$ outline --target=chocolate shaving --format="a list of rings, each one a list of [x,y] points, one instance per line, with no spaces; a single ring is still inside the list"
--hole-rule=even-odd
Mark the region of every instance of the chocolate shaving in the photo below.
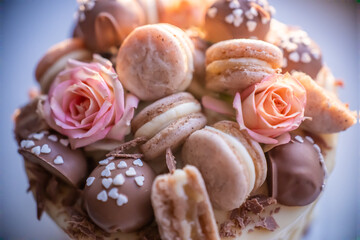
[[[274,211],[274,213],[278,213],[280,211],[280,207],[277,207]]]
[[[220,229],[219,231],[220,237],[234,237],[236,236],[236,232],[234,228],[235,226],[234,222],[232,221],[226,221],[220,225]]]
[[[259,202],[257,198],[253,198],[253,199],[248,200],[244,203],[244,207],[249,211],[255,214],[257,214],[261,213],[264,209],[264,208]]]
[[[71,208],[66,209],[68,210],[70,216],[70,220],[65,221],[68,225],[66,230],[64,231],[68,234],[71,239],[82,239],[101,240],[106,238],[104,237],[109,237],[110,235],[111,234],[107,233],[98,227],[89,220],[87,216],[79,211],[76,210]]]
[[[158,229],[158,227],[155,221],[153,223],[143,228],[139,233],[139,240],[157,240],[161,239]]]
[[[172,152],[170,148],[167,148],[166,151],[166,164],[168,169],[170,173],[173,173],[176,169],[176,163],[174,155],[173,156]]]
[[[108,157],[114,156],[118,157],[119,154],[124,154],[126,151],[138,146],[139,145],[144,143],[148,140],[147,139],[146,137],[139,137],[127,142],[126,142],[122,144],[118,147],[114,149],[114,150],[107,154],[105,155]]]
[[[245,229],[250,223],[255,223],[255,227],[266,229],[271,231],[275,230],[278,226],[274,218],[270,216],[263,218],[259,215],[264,212],[265,208],[270,205],[278,203],[275,199],[264,195],[257,195],[251,197],[244,202],[243,205],[238,208],[231,211],[228,222],[230,222],[240,229]],[[229,232],[229,223],[225,222],[223,227],[225,232]],[[277,213],[280,209],[279,207],[274,210]]]
[[[267,216],[260,221],[255,224],[255,228],[265,229],[271,231],[273,231],[279,227],[276,221],[275,220],[272,216]]]

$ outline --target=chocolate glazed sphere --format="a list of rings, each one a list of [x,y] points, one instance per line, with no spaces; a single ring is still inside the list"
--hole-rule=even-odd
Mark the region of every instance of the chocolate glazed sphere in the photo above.
[[[290,27],[288,33],[281,36],[278,46],[283,52],[284,59],[283,60],[283,72],[300,71],[306,73],[314,79],[316,79],[317,75],[323,66],[321,52],[320,48],[317,45],[313,40],[309,38],[306,32],[300,29],[292,28]]]
[[[315,144],[312,138],[308,137],[295,136],[289,143],[276,147],[269,151],[267,155],[270,167],[270,184],[272,192],[272,196],[281,204],[288,206],[304,206],[309,204],[316,200],[322,190],[326,173],[322,155],[319,146]]]
[[[92,221],[105,231],[110,233],[119,231],[124,232],[132,232],[138,230],[152,220],[153,214],[150,197],[152,183],[155,177],[153,170],[144,162],[139,159],[119,159],[111,160],[111,158],[99,162],[100,164],[88,177],[84,191],[84,206],[88,214]]]
[[[118,47],[125,38],[132,30],[141,25],[145,24],[145,18],[144,13],[137,1],[121,0],[89,0],[79,4],[78,17],[78,25],[76,28],[75,34],[83,38],[87,47],[96,52],[106,52],[112,47]]]
[[[239,38],[251,38],[263,40],[268,32],[270,27],[270,21],[274,11],[274,8],[270,6],[266,0],[217,0],[207,11],[205,22],[206,41],[217,42],[230,39]]]

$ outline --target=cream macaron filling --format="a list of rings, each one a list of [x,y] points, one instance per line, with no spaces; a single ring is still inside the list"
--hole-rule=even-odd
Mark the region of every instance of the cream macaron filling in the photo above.
[[[206,70],[208,73],[217,74],[223,73],[225,71],[231,69],[237,69],[245,67],[250,67],[252,66],[256,68],[260,68],[265,72],[271,73],[275,73],[276,69],[273,69],[271,65],[265,61],[259,59],[253,58],[248,58],[242,57],[244,58],[234,58],[219,60],[214,61],[207,65]]]
[[[69,59],[74,59],[78,60],[91,59],[92,55],[88,50],[83,49],[79,49],[71,52],[65,55],[60,58],[53,64],[48,68],[40,79],[40,83],[43,89],[47,90],[50,86],[53,79],[60,71],[64,69]]]
[[[240,163],[240,161],[246,165],[246,170],[248,170],[249,178],[249,190],[248,195],[251,192],[255,185],[255,180],[256,176],[255,167],[252,158],[243,144],[234,137],[221,131],[217,129],[212,127],[206,126],[205,129],[209,129],[209,130],[217,132],[220,136],[226,139],[227,143],[229,143],[233,146],[228,146],[231,148],[238,159]]]
[[[135,134],[135,138],[137,137],[144,136],[150,139],[151,138],[153,137],[159,132],[165,128],[169,125],[175,120],[182,118],[193,113],[196,113],[201,112],[201,106],[199,103],[193,102],[187,102],[180,104],[153,118],[153,119],[146,123],[137,130]]]

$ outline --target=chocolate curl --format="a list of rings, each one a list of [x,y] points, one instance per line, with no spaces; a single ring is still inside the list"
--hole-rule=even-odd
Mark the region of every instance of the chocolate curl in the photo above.
[[[139,137],[127,142],[126,142],[122,144],[106,155],[106,157],[110,157],[129,158],[140,158],[144,155],[140,154],[130,154],[124,153],[128,150],[146,142],[148,139],[145,137]]]
[[[168,169],[171,174],[176,170],[176,163],[174,155],[173,156],[172,152],[170,148],[167,148],[166,151],[166,164]]]

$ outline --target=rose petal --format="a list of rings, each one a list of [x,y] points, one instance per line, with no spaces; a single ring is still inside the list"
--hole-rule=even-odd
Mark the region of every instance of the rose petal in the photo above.
[[[202,105],[206,108],[221,114],[229,115],[230,116],[234,116],[234,109],[229,106],[226,102],[219,99],[209,96],[203,96],[202,99]]]

